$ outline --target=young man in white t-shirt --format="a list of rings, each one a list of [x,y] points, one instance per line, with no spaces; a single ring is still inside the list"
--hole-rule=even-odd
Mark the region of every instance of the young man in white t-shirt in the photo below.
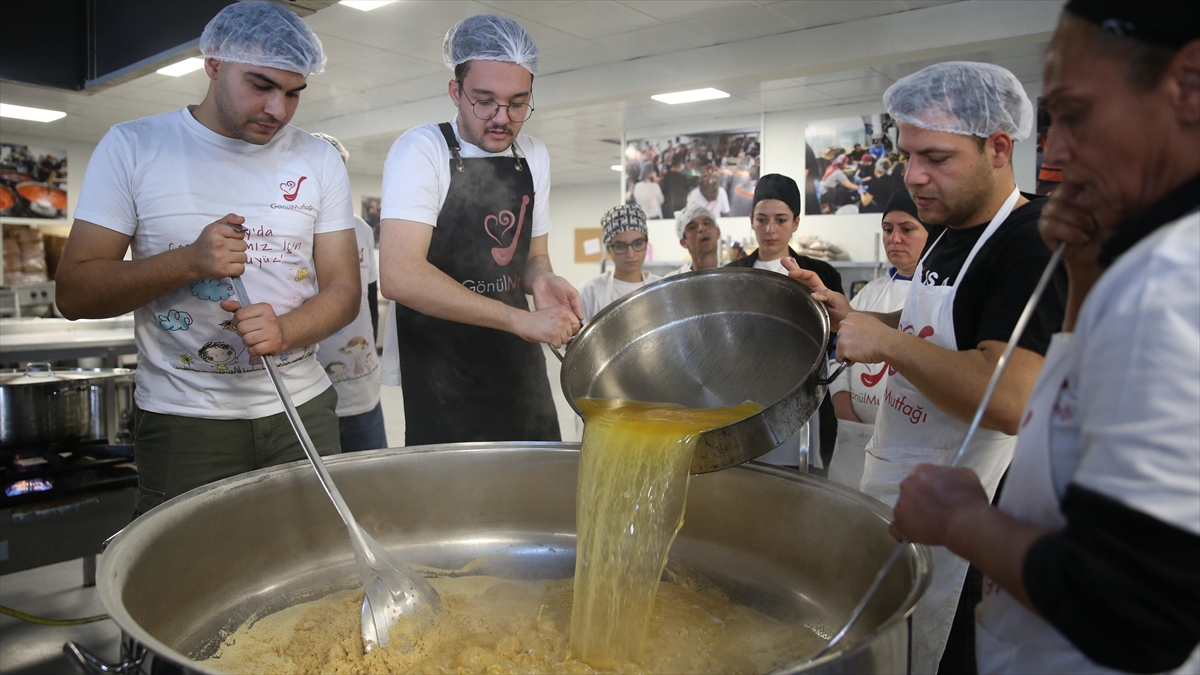
[[[139,363],[137,371],[135,453],[139,471],[138,514],[192,488],[245,471],[299,459],[304,455],[261,362],[273,358],[320,453],[339,452],[336,395],[315,356],[317,342],[351,322],[359,306],[360,289],[348,176],[338,154],[329,144],[289,125],[308,75],[321,71],[326,60],[318,37],[288,9],[267,2],[242,2],[226,7],[208,24],[200,41],[210,82],[208,93],[198,106],[114,126],[99,143],[89,162],[69,240],[56,276],[59,310],[68,318],[104,318],[135,311]],[[240,307],[228,279],[242,275],[252,305]]]
[[[394,302],[385,335],[384,383],[403,385],[407,445],[469,441],[560,440],[560,432],[540,342],[561,346],[578,331],[582,314],[576,289],[552,271],[548,255],[550,166],[544,144],[519,132],[533,110],[532,84],[537,65],[537,47],[519,23],[496,15],[475,15],[450,28],[444,43],[444,61],[456,73],[447,88],[458,111],[452,123],[423,125],[406,132],[394,144],[385,163],[381,212],[381,291]],[[530,313],[526,293],[533,295],[536,311]]]

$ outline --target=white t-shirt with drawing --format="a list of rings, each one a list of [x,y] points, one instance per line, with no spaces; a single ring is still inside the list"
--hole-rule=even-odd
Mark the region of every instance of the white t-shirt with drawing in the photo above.
[[[330,144],[292,126],[282,129],[269,143],[261,146],[219,135],[201,124],[186,109],[115,125],[98,144],[89,161],[75,217],[130,236],[134,261],[192,244],[206,226],[232,212],[246,219],[249,264],[243,278],[251,302],[269,302],[279,316],[294,310],[317,293],[312,252],[315,235],[354,227],[349,178],[338,154]],[[158,413],[214,419],[256,419],[283,411],[259,357],[252,357],[231,324],[232,315],[219,307],[220,301],[235,296],[228,279],[200,280],[157,298],[135,312],[135,331],[139,352],[135,401],[141,409]],[[304,404],[331,386],[315,356],[315,344],[274,356],[296,405]]]
[[[362,218],[354,216],[358,250],[361,287],[361,299],[358,314],[352,323],[319,343],[318,359],[338,393],[337,416],[343,417],[361,414],[373,410],[380,402],[380,364],[376,353],[367,293],[369,284],[378,281],[378,270],[375,263],[373,230]]]
[[[381,219],[398,219],[424,223],[436,227],[438,216],[445,202],[452,177],[450,162],[452,155],[437,124],[426,124],[408,130],[395,141],[384,163],[381,205]],[[545,145],[537,139],[520,133],[515,140],[517,155],[526,159],[534,185],[534,201],[531,236],[535,238],[549,233],[552,227],[549,212],[550,182],[550,159]],[[400,386],[398,341],[395,319],[395,301],[389,303],[384,332],[383,357],[383,384]],[[460,147],[459,153],[461,158],[511,157],[511,149],[498,153],[491,153],[462,139],[455,120],[450,121]]]

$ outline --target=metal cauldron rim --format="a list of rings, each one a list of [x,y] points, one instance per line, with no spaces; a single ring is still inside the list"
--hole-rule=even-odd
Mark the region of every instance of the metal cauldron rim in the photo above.
[[[97,588],[101,601],[111,618],[123,632],[152,653],[164,656],[197,672],[222,673],[204,666],[170,647],[151,635],[135,621],[115,594],[111,583],[117,576],[124,551],[117,547],[123,542],[136,542],[139,538],[151,536],[150,525],[177,519],[187,511],[196,508],[201,495],[216,493],[213,498],[220,499],[222,494],[300,473],[309,473],[315,490],[320,488],[307,459],[276,466],[254,470],[199,487],[172,499],[138,518],[106,541],[97,572]],[[376,462],[392,457],[448,452],[470,454],[484,452],[534,451],[579,453],[580,443],[544,441],[511,442],[476,442],[391,448],[343,454],[323,459],[331,469],[343,464]],[[928,587],[933,564],[931,551],[927,546],[907,544],[914,561],[915,580],[901,607],[868,634],[860,637],[848,650],[830,652],[818,660],[794,662],[774,672],[779,673],[801,672],[811,666],[829,662],[870,647],[874,638],[906,620]],[[865,508],[886,522],[890,522],[892,511],[887,505],[865,494],[824,478],[755,462],[748,462],[725,470],[747,470],[837,493]]]

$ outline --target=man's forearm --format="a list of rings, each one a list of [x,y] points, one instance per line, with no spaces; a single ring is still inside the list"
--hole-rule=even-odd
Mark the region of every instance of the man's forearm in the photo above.
[[[385,297],[427,315],[451,321],[512,332],[517,312],[522,311],[495,300],[475,293],[453,279],[425,260],[397,266],[382,275],[380,289]]]
[[[69,319],[97,319],[114,317],[134,311],[155,299],[198,280],[187,261],[183,248],[178,248],[139,260],[113,260],[101,259],[82,261],[60,266],[56,273],[56,304],[63,316]]]
[[[313,297],[297,308],[278,317],[283,346],[280,353],[299,347],[315,344],[335,333],[351,323],[358,314],[361,298],[356,289],[349,285],[341,284],[324,287]]]
[[[948,350],[908,333],[895,331],[884,347],[885,360],[941,410],[964,423],[972,420],[996,365],[999,352],[987,353],[979,349],[960,351]],[[1019,348],[1013,355],[1013,360],[992,398],[981,422],[984,428],[1015,434],[1029,390],[1040,366],[1040,356]],[[1025,371],[1031,366],[1033,371],[1031,380]]]
[[[548,255],[542,254],[528,257],[525,272],[523,279],[523,287],[526,294],[533,294],[534,282],[540,277],[547,274],[554,275],[553,270]]]
[[[868,314],[875,317],[887,326],[898,329],[899,325],[900,312],[885,313],[871,312],[863,312],[864,314]]]
[[[1025,557],[1033,543],[1049,532],[1015,519],[986,503],[972,508],[957,515],[951,528],[946,545],[949,550],[970,562],[989,578],[1028,608],[1037,613],[1029,598],[1022,577]]]

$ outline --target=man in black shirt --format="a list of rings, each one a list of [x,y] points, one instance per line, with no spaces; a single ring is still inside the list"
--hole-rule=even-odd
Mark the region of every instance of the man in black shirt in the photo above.
[[[899,123],[899,147],[911,157],[904,180],[923,222],[948,228],[929,244],[902,311],[887,315],[851,311],[845,297],[828,289],[813,274],[797,270],[791,274],[811,287],[814,299],[825,302],[838,334],[838,358],[856,363],[888,363],[889,381],[872,440],[868,446],[862,491],[894,505],[900,483],[919,463],[950,463],[962,441],[991,375],[1018,318],[1050,256],[1036,228],[1043,199],[1017,192],[1011,162],[1014,143],[1029,136],[1033,122],[1032,104],[1013,74],[995,65],[959,62],[935,65],[897,81],[883,96],[888,111]],[[1066,279],[1060,274],[1039,305],[960,464],[978,474],[990,499],[1011,458],[1021,413],[1038,374],[1051,336],[1062,322]],[[973,575],[960,599],[968,563],[942,547],[934,549],[934,579],[913,615],[913,672],[974,672],[973,607],[980,597],[978,577]]]

